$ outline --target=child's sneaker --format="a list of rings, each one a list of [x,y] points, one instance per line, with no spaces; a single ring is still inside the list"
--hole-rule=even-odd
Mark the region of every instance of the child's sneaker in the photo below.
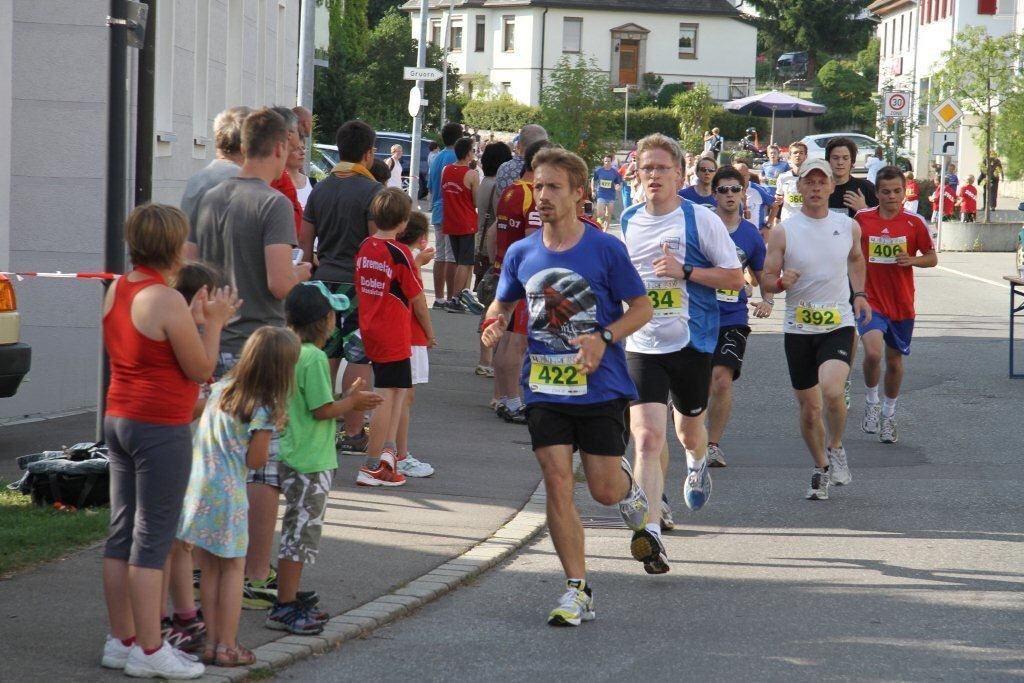
[[[132,647],[127,659],[124,669],[125,674],[131,677],[145,678],[192,679],[202,677],[206,667],[193,656],[181,652],[172,647],[169,643],[164,642],[157,651],[147,655],[141,647],[137,644]]]
[[[321,633],[324,628],[323,623],[310,613],[310,608],[299,601],[289,603],[276,603],[268,613],[265,625],[269,629],[289,632],[298,635],[313,635]]]
[[[361,467],[357,476],[357,485],[364,486],[373,486],[396,487],[404,485],[407,477],[396,470],[395,455],[386,450],[381,456],[379,466],[372,470],[365,466]]]
[[[132,646],[123,644],[121,640],[108,635],[105,642],[101,664],[103,667],[113,669],[124,669],[126,665]]]
[[[410,454],[399,460],[397,466],[398,472],[407,477],[418,478],[423,478],[432,476],[436,472],[430,464],[420,461]]]
[[[171,624],[170,632],[163,638],[174,647],[184,652],[193,653],[201,649],[206,641],[207,628],[200,609],[198,610],[196,616],[188,620],[184,620],[176,615],[171,619],[166,620]]]

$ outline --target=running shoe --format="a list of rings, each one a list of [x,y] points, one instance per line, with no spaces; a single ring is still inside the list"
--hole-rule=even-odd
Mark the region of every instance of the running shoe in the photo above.
[[[706,457],[709,467],[727,467],[723,452],[718,444],[709,444],[708,447]]]
[[[475,315],[481,315],[487,308],[481,303],[472,290],[467,288],[462,290],[459,296],[459,302],[471,313]]]
[[[435,471],[433,467],[427,463],[420,461],[410,454],[398,461],[397,471],[406,477],[419,478],[424,478],[433,475]]]
[[[811,483],[805,497],[809,500],[828,500],[829,496],[830,478],[830,473],[819,468],[813,468],[812,473]]]
[[[880,425],[881,411],[881,403],[873,403],[865,402],[865,413],[862,424],[862,430],[867,433],[872,434],[878,433]]]
[[[339,431],[336,443],[337,450],[347,453],[360,455],[365,454],[368,446],[369,437],[365,430],[354,436],[347,434],[343,429]]]
[[[596,616],[594,609],[592,591],[585,581],[567,580],[567,591],[562,595],[557,606],[549,613],[548,624],[554,626],[578,626],[581,622],[593,620]]]
[[[625,525],[634,531],[638,531],[645,528],[649,518],[649,505],[646,495],[635,480],[630,464],[626,458],[622,456],[621,467],[630,479],[631,489],[625,498],[618,503],[619,510]]]
[[[432,309],[437,310],[446,310],[448,305],[447,300],[441,299],[435,299],[432,305]]]
[[[697,467],[688,469],[688,474],[683,486],[684,501],[689,509],[693,511],[698,511],[705,505],[712,493],[712,482],[706,457]]]
[[[845,383],[844,392],[844,400],[846,408],[849,409],[851,402],[851,394],[852,380],[848,378]]]
[[[842,446],[838,448],[827,448],[826,452],[829,463],[829,470],[831,483],[837,486],[845,485],[852,482],[852,476],[848,464],[845,450]]]
[[[380,463],[376,469],[372,470],[365,466],[361,467],[357,476],[356,484],[360,486],[385,487],[399,487],[406,483],[406,476],[397,471],[394,454],[386,451],[381,456]]]
[[[245,578],[243,584],[243,598],[242,605],[243,609],[256,610],[266,610],[273,606],[277,598],[277,588],[276,583],[271,585],[269,579],[261,581]]]
[[[889,417],[882,416],[879,434],[879,441],[882,443],[892,444],[898,442],[898,435],[897,422],[894,415]]]
[[[147,655],[139,645],[134,645],[128,655],[124,669],[125,675],[141,678],[192,679],[201,677],[205,671],[205,666],[194,657],[175,649],[169,643],[164,642],[158,651]]]
[[[169,628],[168,632],[164,633],[164,622],[162,622],[162,635],[164,640],[168,642],[174,647],[186,653],[193,653],[201,649],[205,643],[207,634],[207,628],[200,609],[196,616],[188,620],[183,620],[176,615],[172,618],[165,619]]]
[[[675,523],[673,517],[672,509],[666,495],[663,494],[661,504],[661,519],[660,524],[662,531],[669,531],[675,528]]]
[[[317,619],[314,614],[310,614],[310,609],[299,600],[289,603],[275,603],[270,610],[265,621],[265,626],[270,629],[289,632],[298,635],[313,635],[321,633],[324,628],[324,622]]]
[[[507,406],[503,402],[499,402],[494,409],[496,416],[503,420],[507,421],[507,416],[510,412]]]
[[[465,305],[458,299],[453,298],[448,301],[446,309],[448,313],[465,314],[469,312]]]
[[[298,600],[309,607],[316,607],[319,603],[320,599],[318,593],[314,590],[310,590],[306,591],[297,591],[296,595]]]
[[[526,405],[522,405],[515,410],[509,410],[506,406],[503,416],[503,418],[506,422],[514,424],[520,424],[524,425],[527,424],[526,409]]]
[[[123,644],[120,639],[115,638],[111,635],[107,635],[101,661],[101,666],[112,669],[124,669],[126,665],[132,646]]]
[[[659,536],[645,529],[634,532],[630,547],[632,557],[643,563],[645,572],[652,575],[663,574],[670,571],[665,548]]]

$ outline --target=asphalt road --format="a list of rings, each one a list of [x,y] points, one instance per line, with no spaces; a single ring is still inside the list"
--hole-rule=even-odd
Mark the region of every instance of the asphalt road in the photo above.
[[[802,500],[812,466],[799,436],[780,335],[781,306],[769,321],[756,322],[730,428],[723,442],[730,467],[714,471],[714,496],[703,512],[688,514],[680,503],[682,472],[678,447],[668,480],[679,526],[666,540],[673,571],[651,578],[628,555],[629,536],[612,509],[594,504],[581,484],[577,497],[586,520],[589,578],[595,591],[598,619],[573,630],[546,627],[545,616],[563,590],[563,575],[546,535],[474,583],[363,640],[349,641],[340,650],[286,669],[278,678],[297,681],[526,680],[588,679],[593,681],[650,680],[1016,680],[1024,678],[1024,515],[1020,492],[1024,479],[1020,424],[1024,382],[1007,379],[1006,317],[1008,293],[1000,277],[1014,268],[1012,254],[943,254],[940,269],[918,272],[918,325],[899,410],[901,441],[885,446],[859,429],[864,391],[859,365],[854,374],[854,401],[845,440],[855,481],[822,503]]]

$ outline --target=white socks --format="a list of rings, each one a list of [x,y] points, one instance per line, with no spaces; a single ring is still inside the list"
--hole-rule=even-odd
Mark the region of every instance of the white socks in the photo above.
[[[688,469],[698,469],[704,462],[704,458],[697,459],[694,452],[686,449],[686,457]],[[705,454],[706,457],[706,451]]]
[[[659,523],[650,523],[646,525],[646,530],[651,534],[661,538],[661,527]]]
[[[875,404],[879,403],[879,396],[878,387],[877,385],[873,387],[867,387],[866,402],[870,404]]]
[[[516,397],[505,399],[505,406],[509,411],[514,412],[519,409],[522,405],[522,401],[520,397],[516,396]]]
[[[882,413],[883,417],[890,418],[894,416],[898,399],[885,397],[882,404]]]

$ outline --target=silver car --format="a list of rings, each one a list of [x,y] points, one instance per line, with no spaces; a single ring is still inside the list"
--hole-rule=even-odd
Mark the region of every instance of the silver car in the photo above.
[[[877,147],[886,147],[882,142],[861,133],[843,132],[832,133],[818,134],[805,136],[801,141],[807,145],[808,153],[808,159],[825,159],[826,147],[831,140],[838,137],[845,137],[851,140],[858,146],[858,157],[852,172],[858,174],[863,174],[867,173],[866,164],[867,160],[873,156]],[[896,165],[905,171],[913,170],[909,159],[910,155],[908,150],[898,149],[897,154]]]

